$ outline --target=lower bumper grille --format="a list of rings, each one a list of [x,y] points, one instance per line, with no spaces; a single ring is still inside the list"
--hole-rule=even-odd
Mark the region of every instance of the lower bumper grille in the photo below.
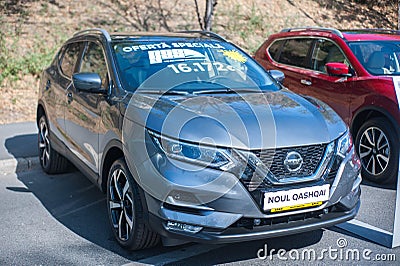
[[[325,210],[321,210],[299,214],[285,216],[272,218],[253,219],[251,218],[242,218],[232,225],[231,227],[242,227],[246,228],[251,229],[258,226],[269,226],[279,224],[287,224],[291,222],[300,221],[304,221],[311,218],[317,218],[324,214],[325,214],[329,213],[332,209],[332,207]],[[254,221],[257,220],[257,222]]]

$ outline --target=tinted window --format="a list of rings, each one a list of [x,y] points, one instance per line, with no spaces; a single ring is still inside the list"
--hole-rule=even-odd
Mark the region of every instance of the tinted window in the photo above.
[[[285,43],[278,62],[294,66],[308,68],[309,64],[307,60],[307,55],[309,50],[312,43],[312,39],[290,39],[285,42]]]
[[[316,44],[313,55],[312,56],[312,61],[313,69],[322,72],[326,73],[325,64],[328,63],[333,62],[344,63],[348,64],[346,58],[337,45],[330,41],[321,39]]]
[[[259,88],[265,90],[276,90],[280,88],[253,59],[236,47],[228,43],[201,39],[164,38],[163,40],[127,40],[115,41],[113,46],[119,73],[124,86],[128,90],[132,91],[138,88],[155,89],[159,90],[172,89],[186,90],[231,89],[248,89]]]
[[[70,43],[72,44],[68,44],[66,48],[62,57],[60,67],[63,74],[70,78],[71,78],[73,73],[74,73],[76,63],[81,49],[80,49],[82,45],[81,43]]]
[[[284,40],[280,40],[275,42],[268,48],[268,51],[271,57],[276,61],[278,61],[279,54],[278,53],[280,48],[282,44],[283,42],[284,44]]]
[[[360,62],[366,69],[370,73],[374,75],[400,75],[400,42],[392,41],[367,41],[363,42],[353,42],[349,43],[349,46],[357,58]]]
[[[80,72],[87,72],[96,73],[100,75],[102,82],[103,87],[106,83],[107,79],[107,67],[105,59],[102,48],[97,44],[93,42],[89,42],[88,46],[84,54],[81,64]]]

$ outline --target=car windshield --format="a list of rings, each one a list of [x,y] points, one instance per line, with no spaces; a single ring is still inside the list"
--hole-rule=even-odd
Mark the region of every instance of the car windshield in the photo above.
[[[158,91],[164,91],[171,90],[185,92],[241,90],[279,90],[280,86],[249,56],[233,45],[229,43],[197,38],[164,38],[163,40],[157,39],[130,39],[114,40],[113,45],[113,50],[122,84],[127,91],[134,91],[138,89]]]
[[[356,42],[350,42],[349,46],[353,52],[360,62],[370,74],[375,75],[400,75],[400,42],[394,41],[360,41]]]

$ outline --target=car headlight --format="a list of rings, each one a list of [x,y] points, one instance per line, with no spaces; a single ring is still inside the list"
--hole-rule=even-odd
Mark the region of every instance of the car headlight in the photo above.
[[[230,155],[230,151],[226,149],[211,147],[206,146],[192,143],[185,142],[169,138],[148,130],[149,134],[154,142],[168,157],[179,160],[192,163],[198,164],[207,167],[218,169],[225,171],[230,169],[234,167],[234,163]]]
[[[353,142],[352,137],[349,131],[347,130],[345,134],[338,139],[337,154],[343,158],[345,158],[349,152],[350,152],[353,147]]]

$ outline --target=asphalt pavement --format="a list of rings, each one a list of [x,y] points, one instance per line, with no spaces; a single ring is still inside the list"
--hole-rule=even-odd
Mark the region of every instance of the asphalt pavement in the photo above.
[[[33,122],[25,122],[23,123],[16,123],[12,124],[0,125],[0,140],[2,141],[3,145],[0,146],[0,160],[10,159],[15,158],[27,158],[37,156],[38,152],[37,147],[37,134],[38,130],[36,124]]]
[[[0,140],[2,144],[0,147],[0,173],[10,173],[31,170],[39,166],[37,140],[37,128],[35,122],[26,122],[24,123],[19,123],[0,125]]]
[[[214,245],[189,244],[176,247],[157,247],[142,251],[126,251],[119,246],[114,239],[107,218],[105,196],[77,170],[61,175],[47,175],[40,169],[37,159],[37,129],[35,123],[19,123],[0,126],[0,265],[135,265],[207,265],[222,264],[245,265],[265,265],[269,264],[284,265],[308,265],[312,262],[318,265],[399,265],[400,257],[400,248],[386,248],[362,237],[335,227],[289,236],[234,244]],[[395,186],[378,186],[363,181],[362,190],[362,204],[356,220],[373,225],[388,231],[393,231],[393,225],[396,190]]]

